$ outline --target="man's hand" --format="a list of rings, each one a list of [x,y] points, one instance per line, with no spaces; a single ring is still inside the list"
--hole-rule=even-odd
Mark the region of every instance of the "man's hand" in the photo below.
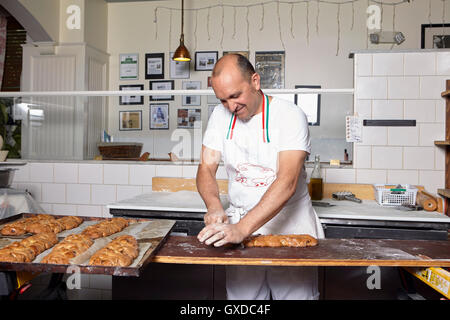
[[[213,244],[216,248],[224,245],[228,243],[240,243],[248,236],[239,228],[239,224],[215,223],[206,226],[197,236],[200,242],[209,245]]]
[[[207,226],[211,224],[220,223],[228,223],[228,217],[223,208],[220,209],[208,210],[204,217],[204,221]]]

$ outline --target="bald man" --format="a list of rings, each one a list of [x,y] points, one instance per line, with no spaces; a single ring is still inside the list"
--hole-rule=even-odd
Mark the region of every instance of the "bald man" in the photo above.
[[[235,54],[224,55],[216,64],[212,74],[212,87],[221,104],[217,106],[211,116],[203,139],[202,158],[197,174],[197,188],[207,208],[207,212],[204,217],[205,227],[198,235],[199,241],[218,247],[230,243],[240,243],[251,234],[308,234],[317,238],[323,238],[323,230],[312,206],[307,187],[304,163],[306,157],[310,152],[310,142],[307,118],[300,108],[293,103],[264,94],[260,88],[260,77],[251,64],[245,57]],[[227,268],[226,278],[227,294],[230,299],[318,299],[317,280],[317,267],[259,267],[231,266]],[[221,205],[217,182],[215,177],[220,160],[223,160],[228,177],[228,192],[230,207],[225,210]]]

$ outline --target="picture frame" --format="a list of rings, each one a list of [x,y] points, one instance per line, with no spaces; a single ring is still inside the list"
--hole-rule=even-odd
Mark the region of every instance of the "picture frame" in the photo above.
[[[119,54],[119,80],[138,80],[139,76],[139,54],[137,53],[132,53],[130,54]]]
[[[150,104],[149,121],[149,126],[150,130],[168,130],[169,128],[169,104],[167,103],[158,103],[156,104]]]
[[[320,126],[320,114],[321,94],[314,93],[308,94],[295,94],[294,103],[302,109],[306,115],[308,119],[308,124],[311,126]],[[319,85],[296,85],[295,87],[296,89],[300,88],[311,89],[319,89],[322,87]]]
[[[250,55],[249,51],[223,51],[222,57],[223,56],[225,56],[227,54],[239,54],[243,56],[248,60],[250,59]]]
[[[285,51],[260,51],[255,53],[255,70],[260,76],[261,89],[280,89],[284,88],[285,84]]]
[[[201,109],[199,108],[195,108],[189,109],[187,108],[177,109],[177,128],[193,129],[197,129],[201,128]]]
[[[144,97],[142,96],[119,96],[119,105],[143,105],[144,103]],[[119,90],[122,91],[127,91],[144,90],[144,85],[119,85]]]
[[[218,59],[218,51],[198,51],[200,52],[195,52],[195,71],[208,71],[213,70],[214,66]]]
[[[164,79],[164,53],[147,53],[149,54],[145,54],[145,79]]]
[[[153,81],[149,81],[149,89],[152,90],[173,90],[174,88],[174,80],[155,80]],[[153,95],[149,96],[149,101],[172,101],[174,100],[174,96],[172,95]]]
[[[131,111],[119,111],[119,130],[122,131],[141,131],[142,129],[142,111],[140,110],[135,110]]]
[[[186,79],[190,78],[190,61],[176,61],[171,58],[173,56],[174,52],[170,52],[169,61],[170,59],[170,78],[173,79]]]
[[[201,104],[201,96],[199,95],[183,95],[182,98],[182,105],[185,106],[200,106]],[[185,90],[197,90],[201,89],[201,81],[183,81],[182,85],[182,89]]]
[[[441,23],[439,24],[421,24],[421,49],[450,49],[450,23]]]

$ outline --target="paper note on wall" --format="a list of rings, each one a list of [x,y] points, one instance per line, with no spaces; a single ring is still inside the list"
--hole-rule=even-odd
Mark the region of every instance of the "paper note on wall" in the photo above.
[[[349,142],[362,142],[362,119],[356,115],[352,116],[346,116],[346,141]]]

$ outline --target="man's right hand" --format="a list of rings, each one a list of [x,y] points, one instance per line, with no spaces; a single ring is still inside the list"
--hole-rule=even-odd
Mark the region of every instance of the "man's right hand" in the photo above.
[[[229,223],[228,217],[224,210],[222,209],[216,209],[212,210],[207,210],[209,211],[205,214],[204,219],[205,225],[208,225],[216,223]]]

